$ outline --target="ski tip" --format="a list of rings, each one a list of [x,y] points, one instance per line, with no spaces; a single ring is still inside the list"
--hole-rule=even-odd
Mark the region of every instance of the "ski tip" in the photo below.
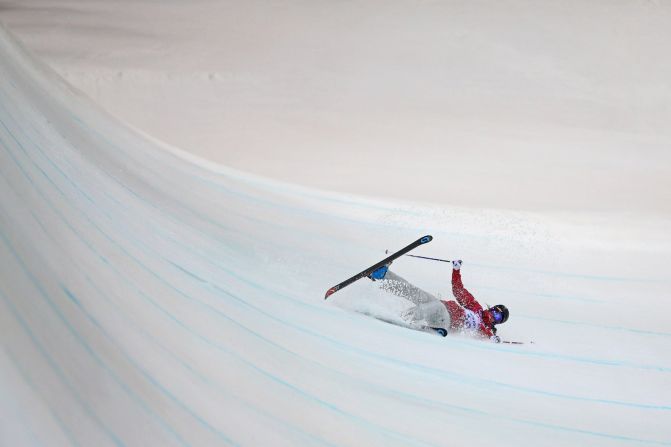
[[[424,244],[429,242],[434,238],[430,235],[425,235],[427,236],[423,236],[420,240],[421,243]]]
[[[331,295],[337,291],[337,288],[335,287],[331,287],[326,293],[324,298],[325,300]]]

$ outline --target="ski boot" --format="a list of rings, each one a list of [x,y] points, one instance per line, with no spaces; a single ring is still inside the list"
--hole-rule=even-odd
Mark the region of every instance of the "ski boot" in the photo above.
[[[384,279],[389,268],[390,263],[386,265],[384,265],[371,273],[368,277],[369,278],[373,281],[380,280]]]

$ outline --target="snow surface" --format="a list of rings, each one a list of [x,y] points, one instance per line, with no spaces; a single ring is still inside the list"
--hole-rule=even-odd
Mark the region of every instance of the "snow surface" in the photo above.
[[[671,3],[665,1],[629,0],[498,1],[464,0],[307,1],[227,0],[167,1],[147,0],[0,0],[0,18],[43,60],[110,112],[153,136],[195,154],[240,170],[317,188],[378,197],[470,207],[552,211],[626,212],[671,216],[671,60],[668,47],[671,40]]]
[[[520,211],[371,199],[268,179],[209,162],[167,145],[108,114],[27,52],[2,28],[0,38],[0,445],[386,445],[482,446],[487,445],[671,445],[670,265],[671,242],[665,189],[632,214],[624,207],[601,213]],[[326,289],[423,234],[433,234],[434,242],[416,251],[420,255],[463,258],[464,283],[482,302],[507,304],[511,311],[511,320],[500,328],[501,338],[528,342],[523,345],[498,345],[453,335],[445,339],[382,322],[365,314],[394,319],[407,304],[382,293],[370,281],[361,281],[323,300]],[[608,179],[631,167],[627,181],[635,191],[640,182],[668,183],[668,130],[661,124],[648,130],[658,148],[643,157],[647,167],[638,170],[618,159],[600,168]],[[426,290],[446,297],[450,291],[448,265],[403,257],[392,268]],[[374,164],[366,172],[369,183],[385,177]],[[604,130],[605,139],[620,139],[617,131]],[[267,135],[266,150],[274,150],[272,135]],[[475,184],[482,198],[486,188]]]

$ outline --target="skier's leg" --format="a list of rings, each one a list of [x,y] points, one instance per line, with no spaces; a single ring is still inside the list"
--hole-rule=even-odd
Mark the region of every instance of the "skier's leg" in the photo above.
[[[451,319],[448,310],[442,302],[438,301],[421,305],[423,314],[422,317],[427,326],[435,328],[443,328],[449,331],[451,324]]]
[[[420,322],[430,327],[439,328],[444,328],[449,331],[451,322],[449,314],[444,304],[434,296],[426,292],[411,284],[407,280],[388,270],[383,280],[378,280],[382,289],[400,297],[404,298],[416,304],[402,313],[402,318],[412,323],[416,323]]]
[[[434,301],[439,302],[437,298],[430,294],[409,283],[408,281],[396,274],[388,270],[383,280],[379,280],[382,289],[397,296],[404,298],[418,305]]]
[[[444,328],[448,331],[451,325],[451,319],[447,310],[443,303],[437,300],[429,302],[418,304],[404,311],[401,316],[404,320],[412,324],[419,324],[434,328]]]

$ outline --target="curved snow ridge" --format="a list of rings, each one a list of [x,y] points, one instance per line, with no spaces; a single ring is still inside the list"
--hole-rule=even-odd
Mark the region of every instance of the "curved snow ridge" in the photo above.
[[[648,327],[650,333],[663,332],[665,320],[642,312],[651,301],[628,302],[633,293],[655,296],[661,313],[669,308],[659,281],[630,281],[650,272],[583,260],[580,252],[567,252],[586,270],[613,271],[590,279],[561,273],[567,267],[541,255],[557,245],[525,236],[539,221],[503,214],[431,209],[313,191],[195,162],[109,117],[33,60],[0,29],[0,294],[2,342],[0,395],[3,441],[10,445],[400,445],[519,445],[530,441],[539,446],[575,444],[608,445],[617,442],[668,445],[669,428],[660,423],[669,410],[668,370],[654,337],[648,350],[635,349],[623,332],[610,328],[622,322],[621,305],[628,304],[632,312],[625,327]],[[464,274],[479,297],[510,290],[509,305],[525,316],[501,328],[502,338],[535,340],[535,345],[500,346],[453,336],[444,339],[386,324],[349,312],[366,305],[398,311],[403,304],[380,293],[371,282],[359,281],[324,302],[325,289],[380,256],[384,249],[415,239],[418,231],[436,235],[431,251],[467,254],[483,262]],[[399,260],[393,265],[430,290],[445,289],[445,272],[436,265]],[[580,311],[588,343],[576,343],[546,318],[576,322]],[[523,290],[555,290],[558,297],[589,296],[590,300],[540,300]],[[510,267],[500,253],[520,262]],[[485,277],[492,288],[478,287]],[[507,224],[517,222],[507,235]]]
[[[569,360],[577,362],[597,363],[605,365],[618,366],[622,366],[631,368],[652,369],[662,372],[670,372],[671,368],[667,368],[655,365],[643,365],[634,363],[615,360],[609,360],[560,355],[545,353],[531,353],[512,351],[518,354],[537,356],[547,356],[565,360]],[[129,235],[128,240],[134,241],[136,245],[144,247],[146,250],[151,251],[150,255],[158,258],[162,258],[165,262],[169,263],[178,270],[194,279],[199,283],[208,284],[208,281],[198,276],[187,269],[162,257],[160,253],[154,251],[140,240],[131,236]],[[126,253],[130,259],[134,259],[136,263],[150,274],[156,276],[154,272],[120,246],[120,249]],[[185,297],[190,297],[187,293],[179,289],[173,287],[166,281],[162,278],[156,277],[168,287],[172,287],[174,291]],[[84,214],[81,216],[86,219],[108,239],[114,244],[114,240],[102,230]],[[63,221],[72,228],[67,219],[60,215]],[[212,287],[223,293],[228,293],[224,290],[218,289],[215,284]],[[84,192],[80,191],[88,199],[93,202]],[[23,171],[23,167],[17,162],[18,167]],[[262,313],[264,312],[260,309],[254,309]],[[96,248],[90,247],[94,253]],[[42,174],[46,176],[43,170],[40,170]],[[51,183],[60,191],[57,185]],[[58,167],[51,163],[56,170]],[[54,210],[57,214],[59,210]],[[271,319],[273,315],[268,315]],[[72,185],[76,188],[76,184]]]
[[[516,349],[509,350],[517,355],[550,357],[578,362],[597,363],[605,365],[618,366],[623,366],[632,368],[653,369],[663,372],[667,372],[671,369],[658,366],[642,365],[614,360],[605,360],[567,356],[558,355],[545,352],[521,352]],[[318,333],[299,326],[292,325],[290,322],[275,318],[272,314],[265,312],[261,308],[257,308],[246,303],[238,297],[214,285],[212,287],[223,294],[228,296],[238,301],[243,305],[251,307],[257,312],[281,323],[302,331],[309,335],[319,337],[339,347],[343,347],[337,340],[320,337]],[[645,408],[662,409],[668,409],[668,407],[647,405],[643,404],[620,402],[586,398],[575,396],[557,394],[554,396],[571,399],[584,400]],[[198,283],[207,284],[207,281],[199,277],[193,273],[176,264],[172,264],[181,272],[197,280]],[[181,290],[174,288],[172,289],[188,300],[190,298],[188,294]],[[375,356],[374,352],[361,352],[363,358]],[[75,300],[73,295],[69,290],[63,289],[69,298]],[[135,261],[150,274],[155,274],[142,265],[140,261]],[[521,388],[518,389],[534,393],[540,391],[531,389],[525,389]],[[236,324],[236,322],[227,318],[224,314],[219,315],[226,319],[231,323]],[[179,321],[174,315],[170,315],[170,318],[179,323]],[[157,278],[160,280],[170,287],[169,283],[162,278]],[[284,295],[278,295],[284,298],[295,299]],[[428,369],[434,373],[442,373],[442,371],[437,371]],[[258,284],[249,284],[255,287],[262,287]],[[353,346],[344,346],[346,348],[352,350]],[[475,348],[489,347],[476,345]],[[383,358],[383,360],[390,361],[390,358]],[[151,255],[160,256],[157,252]],[[216,313],[216,309],[209,309]],[[248,283],[248,280],[241,279]],[[138,287],[138,292],[142,291]],[[474,346],[469,346],[470,350]],[[133,258],[130,254],[129,257]]]

